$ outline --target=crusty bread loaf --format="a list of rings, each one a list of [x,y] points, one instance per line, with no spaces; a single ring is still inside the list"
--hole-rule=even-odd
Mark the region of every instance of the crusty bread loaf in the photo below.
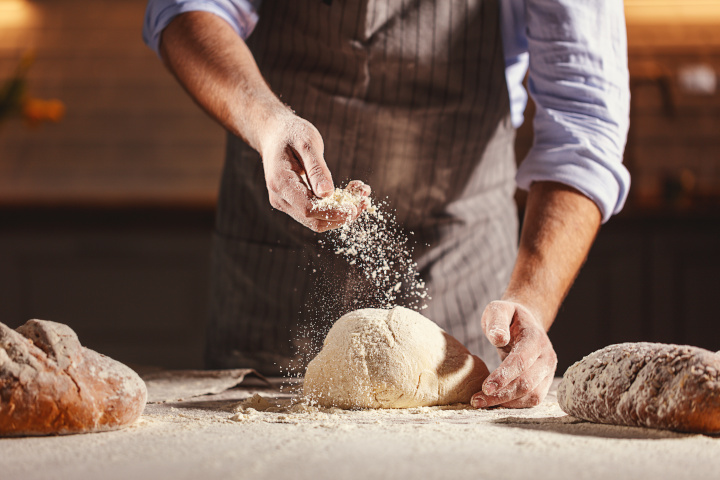
[[[81,346],[75,333],[68,326],[50,321],[30,320],[16,331],[0,323],[0,436],[41,435],[84,433],[119,429],[135,421],[143,412],[147,394],[145,384],[135,372],[126,366],[94,351]]]
[[[566,372],[558,389],[558,402],[563,411],[573,416],[593,422],[619,425],[638,426],[687,432],[708,433],[720,432],[720,355],[698,347],[652,343],[625,343],[606,347],[593,353],[571,366]]]

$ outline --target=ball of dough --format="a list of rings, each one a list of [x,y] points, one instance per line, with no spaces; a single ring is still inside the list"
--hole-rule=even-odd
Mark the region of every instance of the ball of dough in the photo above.
[[[461,343],[423,315],[403,307],[389,309],[361,309],[346,314],[333,325],[324,342],[322,350],[308,365],[304,381],[304,396],[322,406],[347,409],[358,408],[403,408],[468,403],[472,395],[481,390],[482,383],[489,373],[483,361],[469,352]]]

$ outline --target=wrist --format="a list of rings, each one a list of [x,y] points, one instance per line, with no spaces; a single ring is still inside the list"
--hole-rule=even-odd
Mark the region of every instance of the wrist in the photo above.
[[[234,133],[244,139],[246,143],[264,157],[264,153],[270,145],[274,143],[272,139],[276,137],[276,132],[280,131],[293,114],[291,110],[273,95],[269,95],[264,98],[252,99],[246,103],[248,108],[239,107],[236,117]]]
[[[530,313],[533,320],[535,320],[540,327],[547,332],[553,322],[558,309],[553,307],[546,302],[536,296],[525,292],[515,291],[508,289],[503,295],[501,300],[519,305]]]

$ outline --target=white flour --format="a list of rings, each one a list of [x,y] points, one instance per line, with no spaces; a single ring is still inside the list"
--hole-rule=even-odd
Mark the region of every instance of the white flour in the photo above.
[[[563,415],[551,394],[541,406],[522,410],[504,409],[476,410],[463,406],[386,410],[341,411],[300,406],[291,411],[291,395],[241,387],[221,394],[173,404],[148,405],[140,422],[125,430],[100,434],[34,438],[0,439],[0,468],[3,480],[68,479],[201,479],[205,480],[289,478],[300,480],[347,479],[505,479],[566,480],[610,478],[615,480],[651,478],[657,480],[684,478],[715,480],[720,469],[720,439],[699,435],[684,435],[657,430],[590,424]],[[257,411],[251,406],[265,404],[258,398],[243,405],[240,401],[258,392],[272,407]]]
[[[284,370],[286,376],[295,377],[302,376],[308,363],[321,349],[322,341],[332,325],[345,313],[362,308],[390,308],[399,305],[418,311],[426,308],[425,302],[429,297],[424,283],[417,272],[417,266],[413,259],[413,249],[409,242],[408,236],[397,224],[394,213],[386,201],[379,202],[361,194],[363,186],[351,181],[344,189],[337,188],[332,195],[321,199],[313,199],[314,208],[318,210],[337,210],[348,213],[354,213],[358,207],[366,207],[357,219],[327,233],[318,241],[320,249],[312,272],[315,284],[304,307],[304,316],[307,320],[297,325],[292,341],[294,358]]]
[[[368,213],[374,214],[376,210],[371,201],[368,197],[364,197],[358,194],[355,194],[347,188],[336,188],[332,195],[318,199],[313,197],[313,209],[321,211],[334,210],[338,210],[345,213],[352,213],[353,207],[358,208],[364,203],[369,203],[367,210]]]
[[[370,202],[367,208],[356,221],[344,224],[341,228],[329,232],[329,240],[320,240],[321,245],[331,244],[335,254],[343,256],[350,265],[356,266],[375,291],[365,292],[370,298],[356,299],[359,308],[374,307],[391,308],[399,304],[408,308],[419,310],[426,308],[424,302],[428,297],[424,282],[420,278],[417,272],[417,265],[412,259],[413,248],[408,244],[408,237],[398,225],[394,215],[387,202]],[[369,198],[355,195],[348,190],[337,188],[332,196],[315,201],[316,208],[323,210],[332,208],[344,211],[357,207]],[[402,302],[398,302],[402,294]]]
[[[227,408],[233,413],[228,420],[243,423],[278,423],[320,426],[324,428],[337,428],[345,430],[364,425],[374,425],[379,428],[410,424],[426,424],[443,422],[456,423],[496,421],[506,417],[509,412],[516,413],[528,418],[537,417],[565,417],[555,402],[548,402],[531,410],[513,410],[503,409],[477,410],[466,404],[457,404],[442,406],[393,409],[366,409],[348,410],[309,404],[306,400],[299,398],[282,398],[264,397],[259,394],[253,396]],[[576,424],[577,420],[566,417]]]

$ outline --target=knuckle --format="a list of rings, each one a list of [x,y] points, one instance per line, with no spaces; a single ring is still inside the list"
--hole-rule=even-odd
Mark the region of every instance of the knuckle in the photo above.
[[[301,210],[303,217],[310,219],[314,222],[319,220],[318,218],[313,216],[313,212],[311,207],[306,206],[301,209]]]
[[[488,304],[485,310],[481,319],[481,325],[487,330],[497,328],[498,325],[503,323],[502,321],[505,310],[501,302],[497,301],[493,301]]]
[[[551,348],[550,357],[550,362],[553,369],[554,371],[557,366],[558,362],[558,358],[556,353],[553,348],[552,350]]]
[[[532,388],[532,385],[528,379],[523,378],[518,380],[517,388],[516,389],[516,393],[522,396],[524,396],[530,393]]]
[[[496,327],[492,327],[487,333],[488,337],[489,337],[493,344],[497,345],[500,342],[506,340],[506,331]]]
[[[312,143],[321,146],[323,145],[323,140],[321,135],[317,128],[311,123],[307,122],[308,127],[306,131],[307,135]]]
[[[488,304],[487,309],[491,312],[495,313],[499,312],[503,310],[503,306],[502,302],[498,301],[493,301]]]
[[[513,367],[513,372],[517,374],[519,374],[523,372],[526,368],[526,361],[524,357],[520,355],[516,355]]]
[[[283,210],[282,205],[283,207],[282,202],[278,196],[274,195],[270,195],[269,198],[270,204],[272,208],[279,210]]]
[[[269,192],[273,193],[278,192],[280,191],[279,184],[277,180],[273,178],[268,178],[266,181],[266,185]]]
[[[539,405],[542,401],[542,396],[537,392],[530,392],[526,397],[526,402],[528,406],[535,406]]]
[[[314,220],[310,220],[308,224],[309,228],[314,231],[319,233],[323,231],[323,222],[319,220],[315,219]]]
[[[323,176],[324,174],[324,170],[322,166],[322,165],[316,163],[316,164],[312,165],[310,169],[307,172],[308,177],[314,178],[315,177]]]
[[[299,146],[297,147],[300,149],[305,153],[309,154],[313,153],[314,148],[312,144],[308,139],[301,141]]]
[[[313,124],[305,120],[300,118],[292,128],[292,136],[295,147],[299,149],[308,150],[316,148],[320,148],[322,151],[323,145],[323,140],[321,134]]]
[[[358,181],[356,180],[352,180],[354,181],[349,182],[346,188],[347,190],[356,195],[361,194],[363,189],[363,188],[362,184]]]

